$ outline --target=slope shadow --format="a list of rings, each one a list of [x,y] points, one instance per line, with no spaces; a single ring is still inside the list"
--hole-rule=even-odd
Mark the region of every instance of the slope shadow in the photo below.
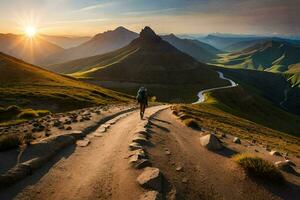
[[[45,164],[40,168],[35,171],[34,171],[32,175],[26,177],[20,181],[13,185],[7,188],[1,188],[0,191],[0,199],[2,200],[6,200],[13,199],[25,188],[30,185],[35,185],[44,175],[48,173],[51,168],[58,162],[62,159],[65,159],[69,157],[75,150],[76,146],[75,144],[69,146],[65,148],[52,158]]]
[[[285,200],[294,200],[299,198],[300,196],[300,186],[293,183],[287,181],[287,182],[282,185],[274,183],[271,183],[266,180],[262,180],[261,178],[255,177],[249,177],[252,181],[258,184],[274,195],[279,197]]]

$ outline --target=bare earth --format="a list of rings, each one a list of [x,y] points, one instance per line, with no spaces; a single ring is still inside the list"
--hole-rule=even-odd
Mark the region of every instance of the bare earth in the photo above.
[[[218,153],[208,151],[200,145],[199,138],[202,133],[186,127],[173,116],[170,109],[163,109],[167,106],[157,106],[146,109],[146,119],[157,111],[162,110],[150,118],[152,136],[150,140],[153,145],[147,148],[152,165],[160,169],[167,181],[164,182],[163,194],[169,199],[186,199],[190,200],[199,199],[226,199],[230,200],[251,199],[296,199],[300,196],[299,177],[292,177],[294,184],[285,186],[272,186],[249,179],[243,172],[229,157],[233,152],[238,151],[239,147],[233,146],[234,151],[223,151]],[[131,168],[128,163],[130,152],[128,148],[133,136],[133,132],[141,122],[138,111],[134,111],[126,115],[113,125],[100,137],[90,138],[91,143],[85,147],[69,147],[58,155],[46,166],[24,180],[0,193],[0,199],[53,199],[57,200],[64,199],[93,199],[136,200],[144,193],[143,189],[137,184],[136,179],[142,171]]]

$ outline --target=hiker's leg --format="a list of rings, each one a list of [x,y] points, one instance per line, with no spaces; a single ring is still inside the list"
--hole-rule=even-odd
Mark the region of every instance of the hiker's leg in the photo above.
[[[142,120],[143,116],[143,103],[140,103],[140,117]]]

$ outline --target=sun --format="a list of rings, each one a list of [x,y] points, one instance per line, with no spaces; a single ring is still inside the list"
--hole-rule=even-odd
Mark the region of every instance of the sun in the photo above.
[[[36,36],[37,32],[37,28],[33,26],[29,26],[25,27],[25,32],[26,36],[30,38],[34,38]]]

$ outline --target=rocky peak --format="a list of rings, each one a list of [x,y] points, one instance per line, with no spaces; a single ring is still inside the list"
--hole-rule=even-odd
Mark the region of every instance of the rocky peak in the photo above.
[[[161,40],[161,38],[157,35],[156,34],[150,27],[146,26],[140,33],[140,38],[143,40],[148,41],[152,41],[156,42]]]

